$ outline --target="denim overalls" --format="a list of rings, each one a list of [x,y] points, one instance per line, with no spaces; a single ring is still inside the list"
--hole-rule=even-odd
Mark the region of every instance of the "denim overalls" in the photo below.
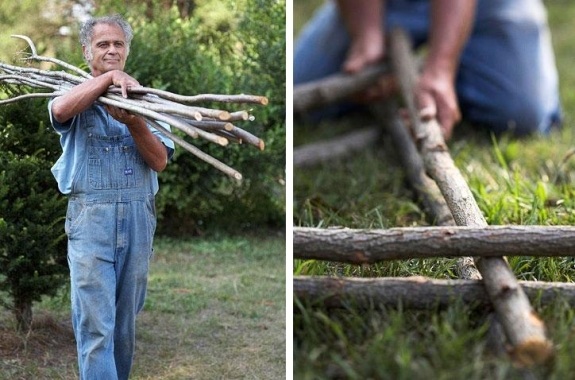
[[[71,184],[65,228],[68,238],[68,259],[71,275],[72,318],[77,343],[80,379],[127,379],[131,368],[135,342],[135,320],[145,301],[149,262],[152,254],[152,246],[156,223],[154,196],[157,189],[157,174],[147,166],[138,152],[127,127],[109,116],[101,106],[94,106],[73,119],[71,126],[62,126],[52,120],[55,128],[61,134],[64,153],[53,169],[62,191],[66,178],[71,178]]]

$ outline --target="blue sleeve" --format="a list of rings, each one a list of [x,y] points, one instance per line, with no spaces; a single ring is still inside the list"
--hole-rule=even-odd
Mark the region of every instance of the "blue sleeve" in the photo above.
[[[162,133],[148,124],[148,127],[154,135],[158,137],[162,143],[166,146],[168,155],[168,159],[171,159],[174,153],[175,149],[175,145],[173,141]],[[171,131],[171,129],[170,125],[164,122],[158,121],[156,122],[169,131]]]

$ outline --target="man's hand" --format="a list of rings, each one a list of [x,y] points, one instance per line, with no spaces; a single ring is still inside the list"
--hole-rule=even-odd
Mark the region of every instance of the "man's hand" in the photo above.
[[[128,126],[134,125],[136,120],[140,120],[140,117],[130,113],[124,109],[117,107],[106,105],[105,107],[108,112],[113,118],[122,123]]]
[[[384,35],[382,31],[378,30],[374,30],[373,32],[360,35],[353,40],[347,54],[347,56],[342,68],[345,73],[356,73],[368,66],[382,60],[385,53]]]
[[[455,124],[461,120],[461,115],[452,76],[448,73],[439,71],[430,72],[425,70],[418,78],[415,88],[414,87],[416,104],[420,111],[420,115],[423,120],[428,120],[432,118],[436,118],[442,129],[444,140],[450,140]]]
[[[120,87],[123,98],[127,98],[127,93],[129,89],[135,87],[139,87],[140,85],[138,81],[129,75],[122,71],[118,70],[113,70],[111,73],[112,84],[117,87]]]

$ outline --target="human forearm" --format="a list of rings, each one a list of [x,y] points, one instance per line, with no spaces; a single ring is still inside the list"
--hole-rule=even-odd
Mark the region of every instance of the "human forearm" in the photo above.
[[[433,0],[431,8],[431,20],[429,46],[429,53],[426,58],[425,69],[433,71],[441,71],[445,74],[448,73],[453,80],[456,73],[461,53],[473,26],[476,4],[476,0]]]
[[[354,39],[364,34],[381,33],[382,29],[381,20],[382,22],[381,16],[383,9],[383,3],[379,0],[337,0],[336,2],[339,9],[339,12],[352,39]]]
[[[456,123],[462,119],[455,88],[455,78],[459,64],[460,56],[471,31],[474,19],[476,0],[433,0],[431,11],[431,22],[428,53],[425,60],[422,72],[417,81],[415,92],[417,103],[423,115],[427,117],[436,117],[441,126],[445,139],[449,139]]]
[[[109,87],[112,84],[110,72],[88,80],[74,87],[65,94],[55,99],[52,105],[52,114],[55,120],[61,123],[63,123],[90,107]]]
[[[383,21],[384,1],[376,0],[337,0],[338,11],[349,34],[351,39],[351,44],[345,61],[343,65],[343,71],[351,73],[357,72],[366,66],[382,59],[385,53],[385,37]]]
[[[167,164],[167,151],[165,146],[149,129],[146,122],[142,117],[132,114],[125,110],[117,107],[107,106],[106,108],[112,117],[126,125],[135,142],[138,151],[150,168],[157,172],[163,171]]]
[[[87,80],[79,85],[74,87],[61,97],[56,98],[52,104],[52,114],[56,121],[63,123],[90,107],[93,103],[113,85],[121,89],[123,97],[127,97],[127,92],[129,88],[139,86],[139,83],[133,78],[124,72],[119,70],[113,70]]]

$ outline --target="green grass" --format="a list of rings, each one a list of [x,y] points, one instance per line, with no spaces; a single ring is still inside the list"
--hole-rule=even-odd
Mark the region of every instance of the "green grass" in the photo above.
[[[180,240],[157,238],[149,280],[149,290],[144,311],[138,316],[136,353],[132,379],[137,380],[223,379],[239,378],[260,379],[280,379],[286,377],[285,345],[285,234],[272,233],[267,235],[238,237],[219,236]],[[38,322],[28,336],[19,336],[14,333],[10,314],[0,314],[0,379],[75,379],[77,375],[74,341],[69,320],[70,309],[67,293],[60,297],[47,300],[34,308]],[[9,338],[15,342],[6,348]]]
[[[374,308],[362,311],[350,306],[343,310],[328,310],[312,305],[302,305],[296,300],[294,306],[294,379],[314,379],[343,377],[353,379],[513,379],[525,378],[522,370],[513,366],[505,355],[493,355],[487,337],[486,312],[460,303],[443,310],[419,311]],[[575,225],[575,165],[574,148],[575,72],[571,69],[575,58],[575,33],[572,24],[575,14],[575,4],[565,0],[547,1],[561,83],[561,92],[565,114],[565,127],[546,138],[538,137],[516,140],[506,136],[495,138],[467,127],[459,129],[448,145],[452,156],[468,182],[485,217],[490,225],[518,224],[525,225]],[[353,228],[386,228],[400,226],[423,226],[429,223],[404,181],[402,169],[396,159],[392,143],[385,136],[370,148],[343,159],[294,172],[294,225],[323,227],[342,226]],[[363,266],[300,260],[294,260],[294,275],[336,275],[370,277],[423,275],[438,278],[455,278],[455,261],[450,259],[396,261]],[[559,302],[544,307],[534,302],[536,310],[545,322],[557,351],[555,362],[534,371],[536,378],[563,379],[572,378],[575,371],[575,320],[573,310]],[[546,258],[514,257],[509,259],[512,268],[520,280],[561,281],[575,281],[575,258]],[[294,141],[296,145],[324,139],[360,126],[367,126],[370,121],[351,117],[313,125],[300,123],[295,126]],[[294,17],[298,26],[311,14],[310,4],[300,8],[301,0],[294,3]]]

